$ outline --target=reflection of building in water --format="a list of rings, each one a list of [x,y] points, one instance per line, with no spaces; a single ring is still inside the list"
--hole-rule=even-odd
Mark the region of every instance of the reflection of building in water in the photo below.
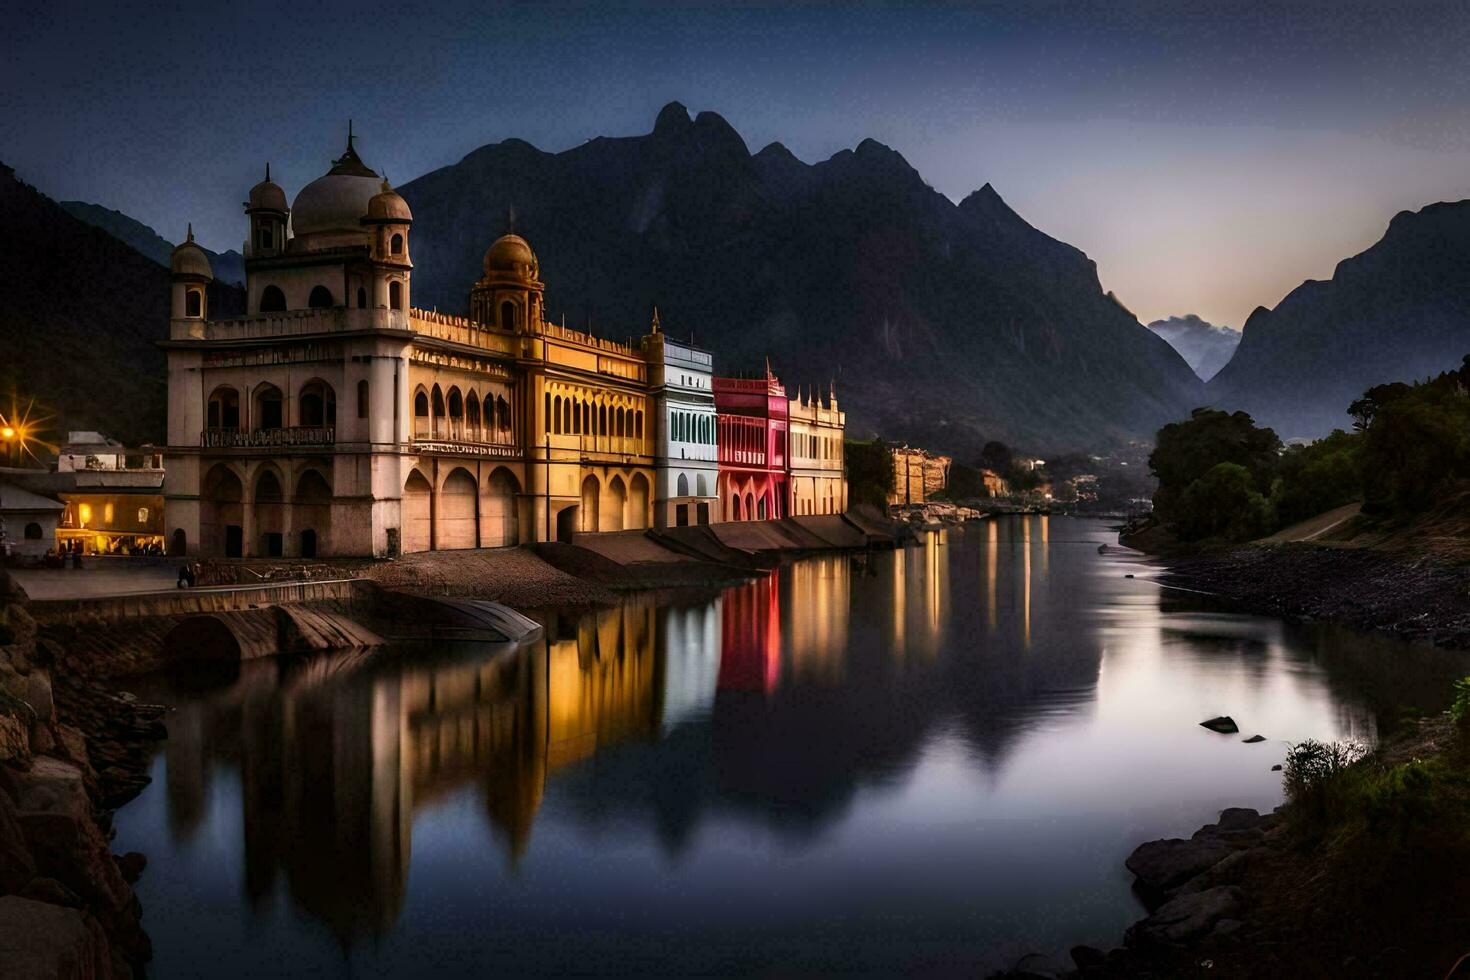
[[[717,687],[721,658],[722,601],[718,599],[711,603],[686,607],[667,607],[659,611],[662,625],[659,635],[659,658],[663,665],[663,695],[662,724],[665,731],[687,721],[695,720],[707,714],[712,707]]]
[[[657,735],[661,685],[655,676],[654,634],[655,610],[651,605],[632,604],[583,617],[575,632],[561,637],[552,632],[547,641],[548,680],[547,767],[562,765],[591,756],[600,744]]]
[[[987,541],[984,551],[986,559],[987,605],[987,627],[990,632],[994,632],[997,626],[997,600],[998,526],[996,521],[993,519],[987,522]]]
[[[797,679],[836,681],[842,678],[846,661],[850,604],[850,560],[848,555],[829,555],[796,562],[783,572],[788,580],[789,598],[781,611],[784,618],[783,629],[793,675]]]
[[[549,622],[545,639],[521,651],[376,666],[360,654],[325,655],[294,664],[258,661],[246,664],[230,687],[186,705],[171,720],[166,752],[171,825],[180,837],[192,833],[208,810],[212,769],[240,767],[245,876],[248,894],[259,902],[270,895],[283,874],[296,901],[330,926],[343,943],[390,928],[401,910],[410,856],[412,817],[418,808],[478,782],[492,824],[504,837],[511,856],[524,853],[549,771],[587,757],[606,743],[658,735],[664,686],[656,638],[657,611],[650,605],[631,604],[568,623]],[[707,623],[695,623],[706,661],[715,632],[711,613]]]
[[[769,575],[728,591],[723,603],[722,620],[722,649],[718,685],[720,690],[769,692],[775,689],[779,679],[781,642],[779,592],[781,571],[774,571]]]

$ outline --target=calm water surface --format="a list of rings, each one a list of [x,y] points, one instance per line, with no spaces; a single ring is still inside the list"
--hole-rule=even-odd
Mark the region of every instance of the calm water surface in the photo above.
[[[1101,523],[1038,517],[997,520],[896,552],[808,559],[709,601],[629,604],[590,615],[547,616],[547,638],[515,653],[481,648],[254,663],[226,682],[169,681],[145,693],[177,705],[148,790],[118,814],[116,850],[142,850],[151,861],[139,886],[158,976],[453,975],[613,972],[975,974],[1078,942],[1111,945],[1140,913],[1122,859],[1143,839],[1189,834],[1227,805],[1276,806],[1284,742],[1309,737],[1369,740],[1405,706],[1437,708],[1466,661],[1440,652],[1215,610],[1150,582],[1152,566],[1097,547],[1115,539]],[[1216,736],[1196,723],[1221,712],[1238,719],[1241,736]]]

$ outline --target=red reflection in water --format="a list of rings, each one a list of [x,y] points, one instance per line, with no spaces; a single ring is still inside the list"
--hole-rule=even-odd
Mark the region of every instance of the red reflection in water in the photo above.
[[[722,618],[722,651],[718,681],[719,690],[771,692],[777,687],[780,669],[780,647],[779,571],[774,571],[769,576],[727,593],[723,601]]]

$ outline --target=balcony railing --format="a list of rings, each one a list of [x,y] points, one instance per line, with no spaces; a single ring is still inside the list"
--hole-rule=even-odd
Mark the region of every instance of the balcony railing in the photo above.
[[[205,448],[262,448],[333,445],[335,441],[335,426],[298,426],[245,430],[229,428],[206,429],[201,434],[201,446]]]

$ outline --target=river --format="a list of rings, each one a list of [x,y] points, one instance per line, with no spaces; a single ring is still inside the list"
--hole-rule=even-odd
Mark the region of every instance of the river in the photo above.
[[[157,677],[138,693],[177,706],[145,792],[117,814],[115,851],[141,850],[150,862],[138,886],[159,976],[477,976],[495,973],[915,973],[982,975],[1034,950],[1059,954],[1076,942],[1110,947],[1142,912],[1122,861],[1142,840],[1187,835],[1227,806],[1275,807],[1285,743],[1308,737],[1372,740],[1407,709],[1444,708],[1451,679],[1470,672],[1464,656],[1226,611],[1202,597],[1160,588],[1153,565],[1110,546],[1116,537],[1099,521],[1012,517],[927,536],[920,547],[798,560],[765,579],[698,599],[637,598],[599,613],[545,615],[546,638],[518,651],[469,646],[249,663],[229,678]],[[1239,736],[1215,735],[1197,723],[1222,712],[1239,721]]]

